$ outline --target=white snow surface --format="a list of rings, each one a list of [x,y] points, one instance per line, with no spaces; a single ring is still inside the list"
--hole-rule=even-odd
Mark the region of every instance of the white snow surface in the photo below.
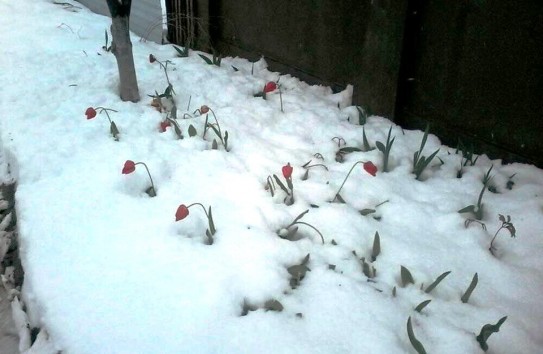
[[[403,130],[385,118],[371,116],[363,127],[371,145],[385,141],[390,126],[395,140],[391,151],[390,172],[383,172],[383,154],[378,150],[346,154],[344,163],[336,162],[339,136],[350,147],[362,147],[362,132],[355,107],[337,108],[345,105],[349,92],[334,95],[328,87],[311,86],[290,76],[268,71],[264,59],[254,64],[242,58],[224,58],[221,67],[206,64],[195,51],[187,58],[178,58],[171,45],[162,46],[132,37],[141,101],[137,103],[122,102],[118,96],[118,75],[115,57],[102,49],[110,18],[41,0],[0,0],[1,94],[0,116],[2,148],[18,184],[16,195],[21,256],[26,274],[23,292],[32,325],[46,328],[56,349],[68,354],[130,353],[415,353],[407,335],[406,322],[411,316],[414,333],[429,353],[483,353],[475,337],[484,325],[508,316],[503,326],[487,340],[491,353],[543,353],[543,171],[531,165],[502,163],[482,155],[457,178],[463,156],[430,135],[423,154],[427,156],[439,148],[438,156],[417,181],[412,171],[413,152],[418,151],[424,132]],[[161,134],[158,127],[167,115],[152,108],[149,94],[162,93],[168,84],[160,64],[148,62],[151,53],[163,62],[169,59],[168,74],[174,88],[178,119],[185,139],[178,139],[171,127]],[[213,130],[202,139],[205,116],[192,113],[203,104],[213,109],[223,131],[229,131],[228,151],[219,143],[219,150],[212,150]],[[468,216],[457,211],[478,201],[483,176],[493,164],[491,185],[497,192],[486,191],[483,197],[485,230],[478,224],[463,225]],[[267,177],[275,174],[285,183],[281,170],[289,162],[293,167],[294,205],[283,204],[286,194],[278,187],[273,198],[265,188]],[[211,208],[217,231],[212,245],[205,244],[207,220],[201,206],[191,206],[188,218],[175,222],[177,206],[197,202]],[[302,219],[322,232],[325,244],[313,228],[299,223],[299,241],[281,239],[277,233],[305,210],[310,210]],[[357,165],[340,193],[347,203],[330,203],[350,168],[356,161],[372,161],[380,169],[374,178]],[[121,132],[119,142],[112,139],[105,113],[87,121],[84,111],[92,105],[117,110],[109,113]],[[362,256],[369,262],[375,233],[380,233],[381,251],[374,263],[377,276],[369,280],[362,271]],[[491,238],[501,225],[497,214],[510,215],[518,235],[513,240],[505,229],[497,236],[495,256],[488,251]],[[152,199],[144,192],[150,182],[143,165],[137,165],[134,174],[120,173],[126,159],[148,164],[158,195]],[[310,253],[307,274],[293,290],[287,268],[300,263]],[[280,81],[284,114],[278,90],[268,94],[266,100],[255,96],[268,81]],[[467,303],[459,301],[476,272],[480,281]],[[401,287],[400,266],[410,269],[416,284]],[[452,272],[429,295],[422,290],[446,270]],[[278,300],[284,307],[281,312],[267,311],[264,305],[268,300]],[[309,161],[327,166],[311,168],[305,181],[303,165]],[[244,302],[258,309],[242,317]],[[424,300],[433,300],[419,313],[413,309]],[[188,125],[195,126],[199,135],[189,138]],[[362,217],[360,209],[375,208],[376,212]],[[511,189],[505,188],[509,179],[515,182]]]

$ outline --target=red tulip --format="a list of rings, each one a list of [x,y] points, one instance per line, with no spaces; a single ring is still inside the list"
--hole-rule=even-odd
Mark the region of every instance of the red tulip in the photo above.
[[[178,221],[182,220],[188,216],[189,214],[189,210],[186,205],[182,204],[178,207],[175,216],[176,221]]]
[[[200,113],[203,114],[209,113],[207,112],[211,109],[206,105],[202,105],[200,108]]]
[[[156,61],[156,57],[152,54],[150,54],[149,57],[149,61],[150,63],[154,63]]]
[[[282,171],[284,178],[288,179],[292,177],[291,176],[293,171],[293,166],[292,168],[289,162],[288,164],[282,167]]]
[[[85,114],[87,118],[87,119],[91,119],[95,117],[97,114],[96,110],[92,107],[90,107],[86,109]]]
[[[130,160],[127,160],[124,165],[124,166],[122,170],[122,174],[129,174],[135,171],[135,165],[134,161]]]
[[[363,165],[364,170],[370,174],[370,175],[375,176],[378,170],[376,166],[370,161],[366,162],[364,162]]]
[[[171,126],[171,125],[170,121],[166,120],[161,122],[160,121],[159,128],[160,132],[165,132],[167,128]]]
[[[277,89],[277,84],[274,82],[269,82],[265,85],[264,89],[264,93],[268,93],[273,91]]]

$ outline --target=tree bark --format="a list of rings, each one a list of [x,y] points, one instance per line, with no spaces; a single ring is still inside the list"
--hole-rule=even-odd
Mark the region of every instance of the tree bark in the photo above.
[[[118,68],[120,83],[120,96],[121,100],[126,101],[137,102],[140,98],[135,68],[132,51],[132,44],[130,40],[129,25],[130,12],[131,4],[131,0],[107,0],[112,19],[111,31],[112,37],[112,44],[111,49],[116,58]]]

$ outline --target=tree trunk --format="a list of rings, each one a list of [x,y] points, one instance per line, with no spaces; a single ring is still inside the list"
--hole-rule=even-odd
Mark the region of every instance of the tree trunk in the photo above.
[[[107,0],[108,5],[112,18],[111,32],[112,36],[112,44],[111,49],[116,58],[120,81],[120,96],[123,101],[128,101],[137,102],[140,98],[135,69],[132,51],[132,45],[129,34],[129,23],[131,0]]]

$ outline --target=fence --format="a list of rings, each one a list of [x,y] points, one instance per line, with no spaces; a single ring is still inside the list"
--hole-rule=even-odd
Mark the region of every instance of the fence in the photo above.
[[[163,28],[164,18],[161,4],[161,0],[133,0],[132,3],[130,19],[130,30],[145,39],[159,43],[163,43]],[[92,11],[106,16],[110,16],[109,10],[107,5],[106,0],[76,0]]]

